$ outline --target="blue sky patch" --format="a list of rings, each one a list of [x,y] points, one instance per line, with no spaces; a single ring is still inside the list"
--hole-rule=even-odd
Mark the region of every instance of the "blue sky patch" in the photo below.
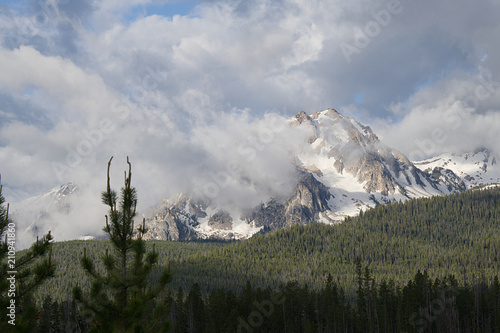
[[[200,2],[192,0],[188,0],[186,1],[177,1],[169,2],[162,4],[151,4],[138,6],[134,7],[131,11],[125,15],[125,19],[129,22],[135,21],[138,17],[142,16],[144,17],[153,15],[157,15],[165,17],[172,17],[176,15],[184,16],[189,15],[192,11]]]
[[[361,93],[359,93],[355,95],[354,100],[355,102],[359,104],[363,103],[363,94]]]

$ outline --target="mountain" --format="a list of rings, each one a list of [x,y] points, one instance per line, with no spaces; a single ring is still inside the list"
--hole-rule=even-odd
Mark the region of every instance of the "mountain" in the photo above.
[[[330,224],[341,223],[346,217],[358,215],[360,211],[382,204],[416,198],[461,192],[472,187],[500,182],[500,169],[493,153],[485,149],[465,154],[444,154],[424,161],[412,162],[405,155],[381,142],[371,128],[339,113],[333,108],[309,114],[303,111],[288,120],[289,127],[303,133],[306,128],[311,135],[303,145],[292,153],[291,160],[295,167],[297,176],[293,181],[294,186],[289,195],[269,198],[252,208],[230,207],[221,207],[191,193],[181,193],[173,197],[162,199],[157,205],[139,213],[144,216],[149,230],[145,237],[149,239],[166,240],[218,239],[241,239],[248,238],[257,233],[263,233],[299,224],[305,224],[315,221]],[[34,235],[45,233],[52,227],[54,217],[59,217],[59,228],[65,227],[64,232],[74,238],[76,226],[65,226],[66,221],[78,225],[78,237],[98,237],[100,229],[92,226],[84,212],[76,213],[70,199],[78,194],[78,187],[70,182],[39,197],[26,200],[17,205],[13,215],[20,221],[27,221],[27,225],[22,228],[33,239]],[[71,214],[79,214],[78,220]]]
[[[72,209],[70,201],[71,197],[78,193],[78,186],[72,183],[68,183],[52,189],[42,195],[29,198],[13,205],[12,214],[12,219],[16,222],[18,229],[23,231],[19,246],[22,248],[28,246],[36,236],[44,234],[51,229],[51,225],[54,215],[58,214],[70,216]]]
[[[357,214],[362,208],[392,201],[418,197],[447,194],[453,192],[436,182],[418,168],[402,153],[383,144],[373,132],[369,126],[365,126],[353,119],[342,115],[332,108],[324,111],[315,113],[310,116],[303,111],[295,116],[292,125],[299,126],[309,125],[315,127],[315,134],[311,139],[310,150],[297,156],[297,166],[314,174],[316,178],[329,188],[337,199],[331,203],[332,212],[341,218]],[[350,201],[343,199],[347,197]]]
[[[309,138],[307,149],[295,153],[294,161],[299,177],[293,193],[287,198],[272,198],[256,207],[242,212],[230,212],[221,208],[212,206],[189,194],[182,194],[175,198],[160,202],[146,220],[150,229],[147,235],[149,239],[187,240],[193,237],[235,239],[247,238],[258,232],[265,232],[295,225],[318,221],[329,224],[342,222],[345,217],[356,215],[361,211],[380,204],[413,198],[447,194],[464,190],[460,185],[452,186],[436,180],[432,175],[416,167],[404,154],[383,144],[369,127],[339,113],[333,108],[309,115],[302,111],[288,121],[291,127],[311,126],[313,135]]]
[[[453,154],[444,154],[425,160],[413,163],[418,167],[427,173],[436,181],[450,188],[458,188],[461,190],[492,184],[500,184],[500,167],[497,163],[497,158],[489,149],[479,149],[471,153]]]
[[[16,235],[16,248],[21,249],[29,247],[37,237],[45,234],[50,230],[53,236],[56,241],[75,239],[89,240],[92,239],[101,239],[105,236],[102,231],[102,221],[104,220],[105,208],[100,205],[100,198],[98,195],[90,200],[86,198],[81,187],[71,182],[56,187],[41,195],[33,197],[11,204],[11,212],[10,216],[15,223],[18,231]]]

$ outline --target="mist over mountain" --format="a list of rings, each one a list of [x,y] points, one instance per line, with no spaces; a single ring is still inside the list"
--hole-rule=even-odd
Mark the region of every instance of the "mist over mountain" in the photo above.
[[[151,217],[147,218],[147,222],[151,229],[148,235],[149,239],[185,240],[198,237],[205,238],[246,238],[258,232],[265,232],[297,224],[304,224],[316,221],[330,224],[341,222],[345,217],[356,215],[362,210],[380,204],[420,197],[429,197],[435,195],[444,195],[465,190],[478,185],[460,177],[468,178],[466,163],[453,170],[443,168],[439,169],[446,177],[436,177],[436,169],[420,169],[402,153],[383,144],[368,126],[363,125],[352,118],[345,117],[333,108],[309,115],[305,112],[301,112],[288,121],[291,128],[296,130],[309,129],[310,136],[306,138],[307,145],[294,152],[293,164],[299,172],[298,180],[290,179],[289,183],[296,187],[292,194],[281,196],[271,196],[251,209],[238,209],[237,205],[229,208],[219,207],[213,202],[194,193],[185,193],[170,200],[165,200],[155,208]],[[495,169],[495,163],[491,168]]]
[[[345,217],[357,215],[360,211],[381,204],[413,198],[450,194],[483,185],[500,183],[500,171],[494,153],[484,149],[465,154],[440,155],[427,160],[412,162],[402,153],[384,144],[369,127],[332,109],[310,114],[302,111],[287,120],[271,115],[260,122],[238,127],[240,122],[230,118],[218,123],[227,126],[228,132],[221,132],[216,126],[206,129],[204,147],[214,152],[210,160],[205,160],[186,181],[190,186],[169,197],[157,198],[156,203],[138,211],[146,220],[149,231],[146,239],[185,240],[202,238],[235,239],[247,238],[258,232],[266,232],[295,225],[318,221],[328,224],[341,223]],[[49,230],[60,240],[88,237],[100,237],[105,211],[98,201],[100,191],[91,191],[89,186],[68,183],[41,196],[28,199],[13,205],[13,215],[23,233],[23,244]],[[231,142],[227,136],[239,136],[243,139],[239,143]],[[134,173],[143,165],[139,162],[133,169]],[[188,171],[194,166],[186,165]],[[139,202],[142,194],[139,190]]]

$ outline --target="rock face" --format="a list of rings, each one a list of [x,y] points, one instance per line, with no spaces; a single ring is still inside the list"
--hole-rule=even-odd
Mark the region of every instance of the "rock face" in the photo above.
[[[204,211],[205,207],[199,202],[194,202],[188,197],[184,195],[180,195],[175,200],[163,200],[155,207],[146,212],[147,217],[146,221],[148,229],[145,239],[150,240],[170,240],[174,241],[196,239],[197,236],[193,229],[198,223],[198,218],[205,218],[207,214]]]
[[[263,204],[249,212],[244,218],[248,223],[253,223],[258,227],[262,227],[266,231],[273,230],[297,224],[305,224],[319,219],[319,213],[328,210],[328,201],[333,196],[323,184],[316,180],[312,174],[308,173],[303,173],[302,177],[291,196],[285,200],[281,200],[272,199],[265,205]]]
[[[305,174],[296,187],[294,193],[288,200],[286,204],[284,214],[285,218],[285,222],[284,226],[287,227],[296,224],[301,224],[313,221],[318,219],[320,213],[329,210],[328,202],[333,195],[329,191],[327,187],[317,180],[316,180],[312,174]]]
[[[215,229],[226,230],[232,230],[232,225],[233,219],[228,212],[227,212],[223,210],[219,210],[219,211],[210,217],[208,223],[209,226]]]

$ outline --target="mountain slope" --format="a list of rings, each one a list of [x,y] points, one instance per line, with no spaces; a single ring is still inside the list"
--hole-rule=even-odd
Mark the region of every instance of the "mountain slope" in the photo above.
[[[355,289],[354,272],[354,262],[358,257],[367,264],[378,281],[397,277],[398,281],[406,281],[419,270],[426,270],[434,277],[442,277],[449,274],[472,280],[477,279],[478,270],[489,279],[498,274],[500,247],[500,187],[478,191],[468,191],[447,196],[414,199],[404,202],[378,206],[356,217],[350,218],[344,223],[333,226],[314,224],[303,226],[298,225],[269,234],[257,236],[208,253],[205,257],[191,258],[182,263],[182,269],[189,273],[201,269],[197,274],[223,286],[237,288],[237,276],[251,277],[258,285],[275,284],[285,281],[298,280],[311,286],[321,283],[329,272],[343,284],[350,285],[351,292]],[[202,264],[210,261],[210,268]]]

